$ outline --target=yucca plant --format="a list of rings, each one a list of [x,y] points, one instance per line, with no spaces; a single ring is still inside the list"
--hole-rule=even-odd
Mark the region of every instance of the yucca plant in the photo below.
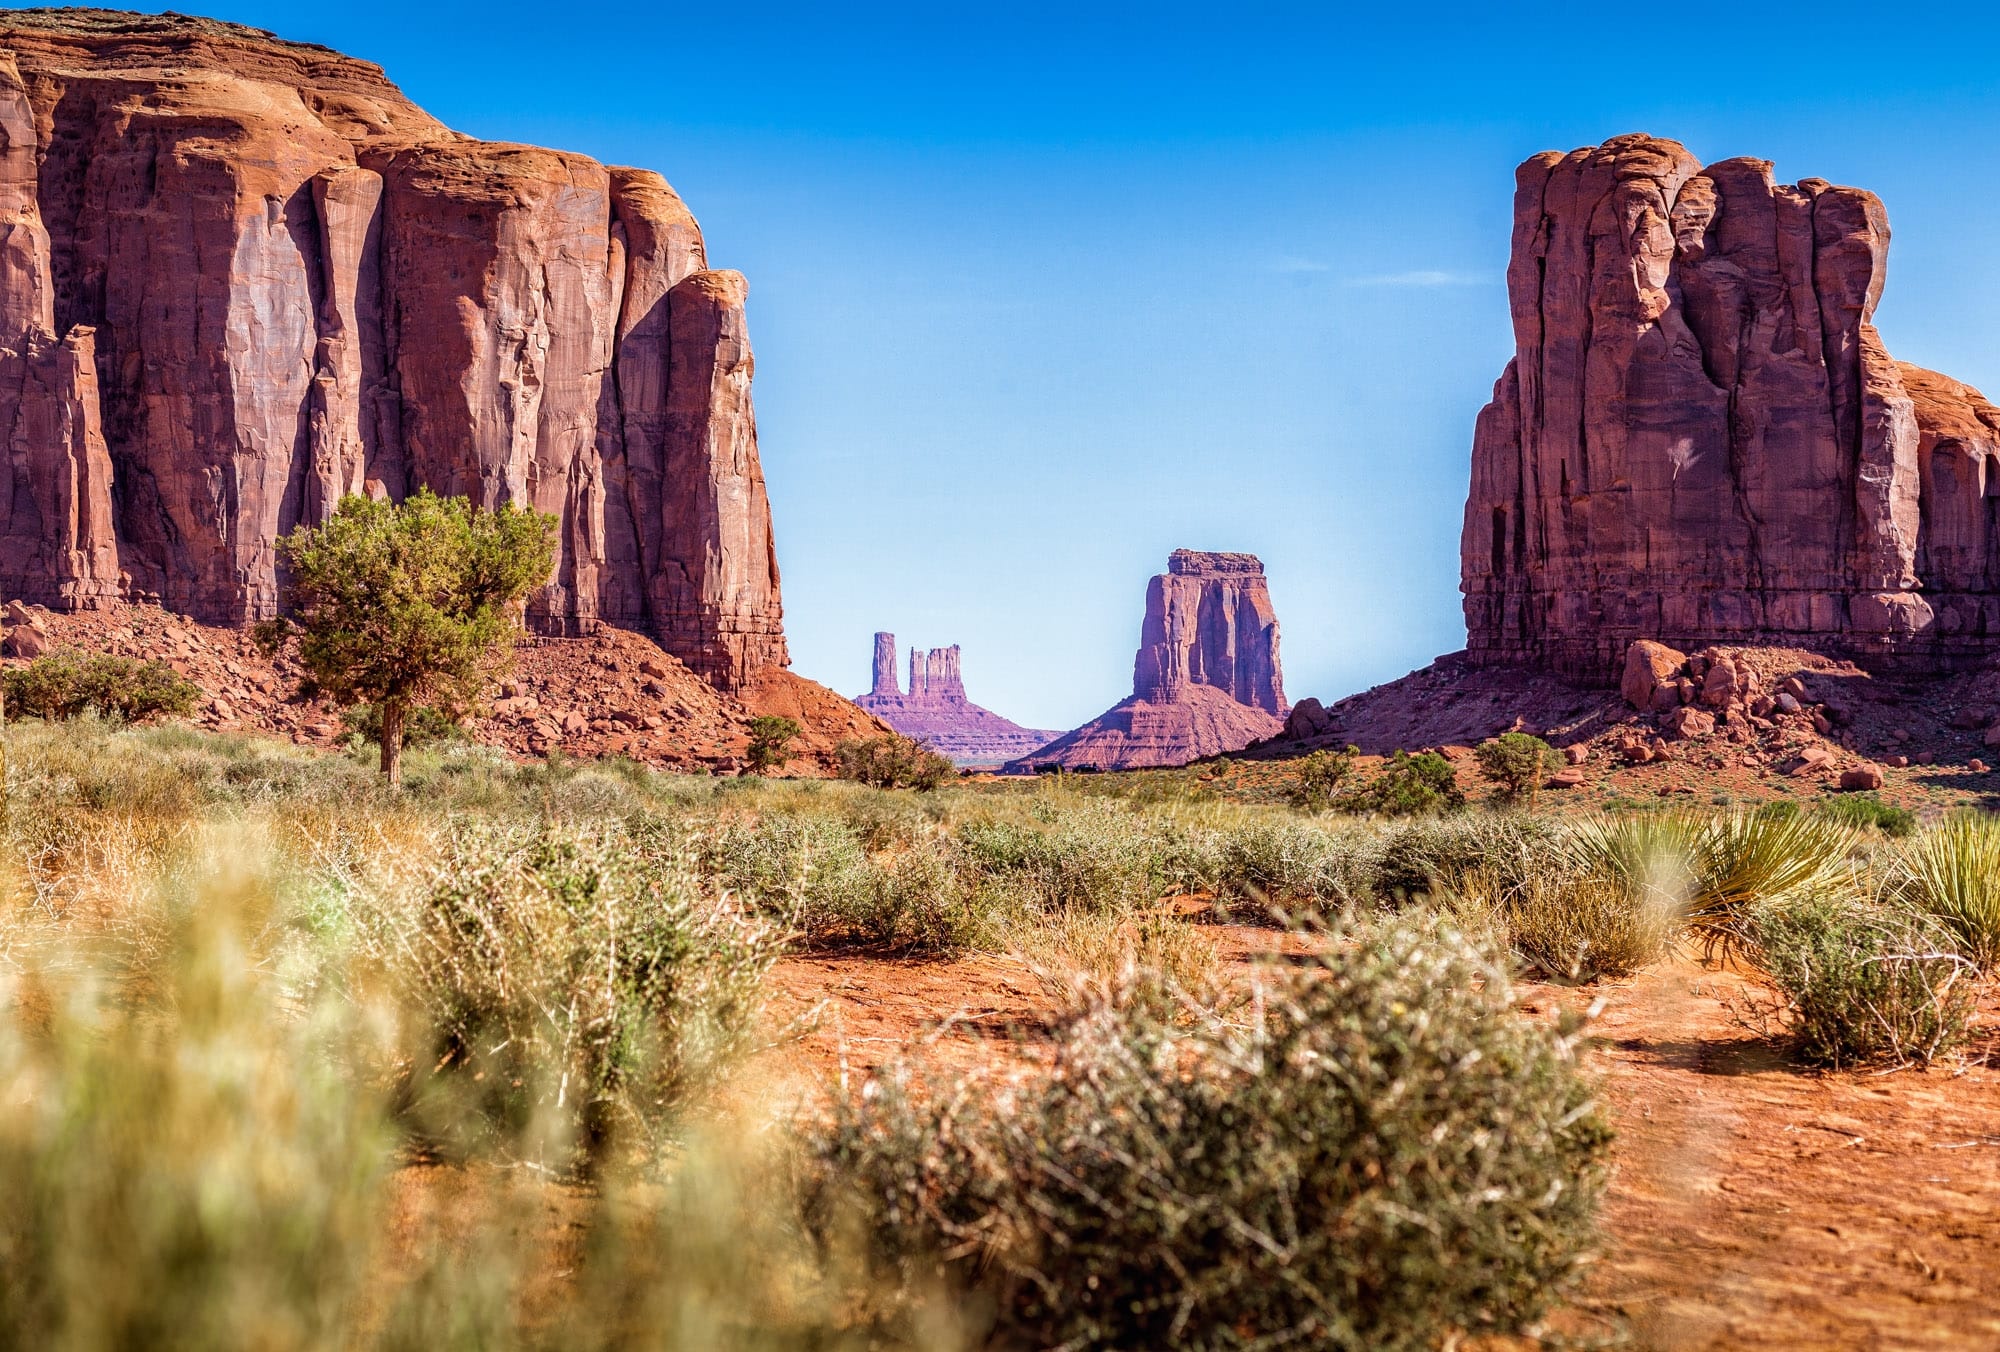
[[[1836,890],[1853,880],[1854,829],[1824,816],[1754,811],[1710,816],[1684,812],[1584,818],[1571,828],[1567,845],[1570,857],[1586,870],[1616,879],[1634,899],[1651,905],[1678,905],[1683,923],[1701,937],[1705,954],[1740,949],[1748,944],[1747,908],[1762,900]]]
[[[1906,904],[1941,921],[1952,933],[1964,955],[1986,969],[2000,964],[2000,817],[1974,812],[1952,817],[1913,838],[1899,862],[1894,888]]]

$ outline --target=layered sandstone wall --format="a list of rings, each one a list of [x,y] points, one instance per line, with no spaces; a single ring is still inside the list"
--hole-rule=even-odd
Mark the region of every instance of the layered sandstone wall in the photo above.
[[[13,489],[0,516],[0,589],[69,608],[121,594],[223,624],[271,615],[278,599],[274,540],[299,523],[321,521],[345,492],[400,496],[419,487],[551,512],[561,520],[559,561],[529,614],[542,633],[583,633],[602,621],[651,631],[692,669],[724,687],[787,660],[769,510],[757,449],[742,276],[709,268],[694,217],[659,175],[538,148],[482,142],[451,132],[405,99],[377,68],[326,50],[207,20],[83,9],[0,12],[0,415]]]
[[[1912,669],[1947,669],[1977,661],[2000,643],[2000,415],[1968,386],[1891,360],[1870,321],[1884,284],[1890,227],[1874,195],[1814,179],[1779,185],[1766,161],[1736,158],[1705,167],[1678,143],[1634,134],[1566,154],[1538,154],[1518,170],[1508,287],[1517,350],[1478,421],[1462,540],[1462,582],[1471,653],[1477,661],[1534,662],[1583,681],[1608,682],[1632,639],[1660,639],[1691,650],[1709,643],[1807,644]]]

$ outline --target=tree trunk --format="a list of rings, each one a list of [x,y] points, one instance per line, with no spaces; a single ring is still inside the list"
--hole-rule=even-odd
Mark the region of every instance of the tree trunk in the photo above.
[[[380,706],[381,721],[380,734],[380,770],[392,785],[401,785],[401,762],[405,717],[404,703],[400,700],[383,700]]]

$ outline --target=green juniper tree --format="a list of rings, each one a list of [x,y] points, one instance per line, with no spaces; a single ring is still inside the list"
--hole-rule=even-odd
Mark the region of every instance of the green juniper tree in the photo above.
[[[481,684],[503,661],[528,591],[548,578],[554,559],[556,518],[505,505],[494,511],[479,510],[464,498],[441,498],[423,488],[399,504],[350,494],[322,527],[301,527],[278,543],[289,572],[283,595],[288,617],[259,630],[266,647],[274,649],[295,635],[308,686],[346,705],[373,703],[380,713],[381,770],[392,783],[400,783],[404,725],[412,708],[424,703],[456,712],[476,697]]]

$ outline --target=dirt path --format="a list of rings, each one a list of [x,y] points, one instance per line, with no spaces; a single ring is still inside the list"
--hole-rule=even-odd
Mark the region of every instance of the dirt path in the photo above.
[[[1747,989],[1741,977],[1681,962],[1589,992],[1528,986],[1523,1003],[1537,1013],[1604,999],[1597,1027],[1618,1140],[1605,1218],[1608,1245],[1577,1304],[1577,1316],[1625,1324],[1641,1347],[1667,1349],[1789,1349],[2000,1348],[2000,1074],[1984,1063],[1922,1072],[1817,1074],[1793,1069],[1734,1022],[1725,1003]],[[922,1041],[951,1064],[1032,1051],[1048,996],[1024,963],[987,957],[940,964],[851,955],[788,959],[775,975],[781,1009],[819,1012],[813,1031],[782,1054],[787,1073],[811,1079],[863,1071]],[[1226,953],[1242,962],[1281,939],[1270,931],[1219,929]]]

